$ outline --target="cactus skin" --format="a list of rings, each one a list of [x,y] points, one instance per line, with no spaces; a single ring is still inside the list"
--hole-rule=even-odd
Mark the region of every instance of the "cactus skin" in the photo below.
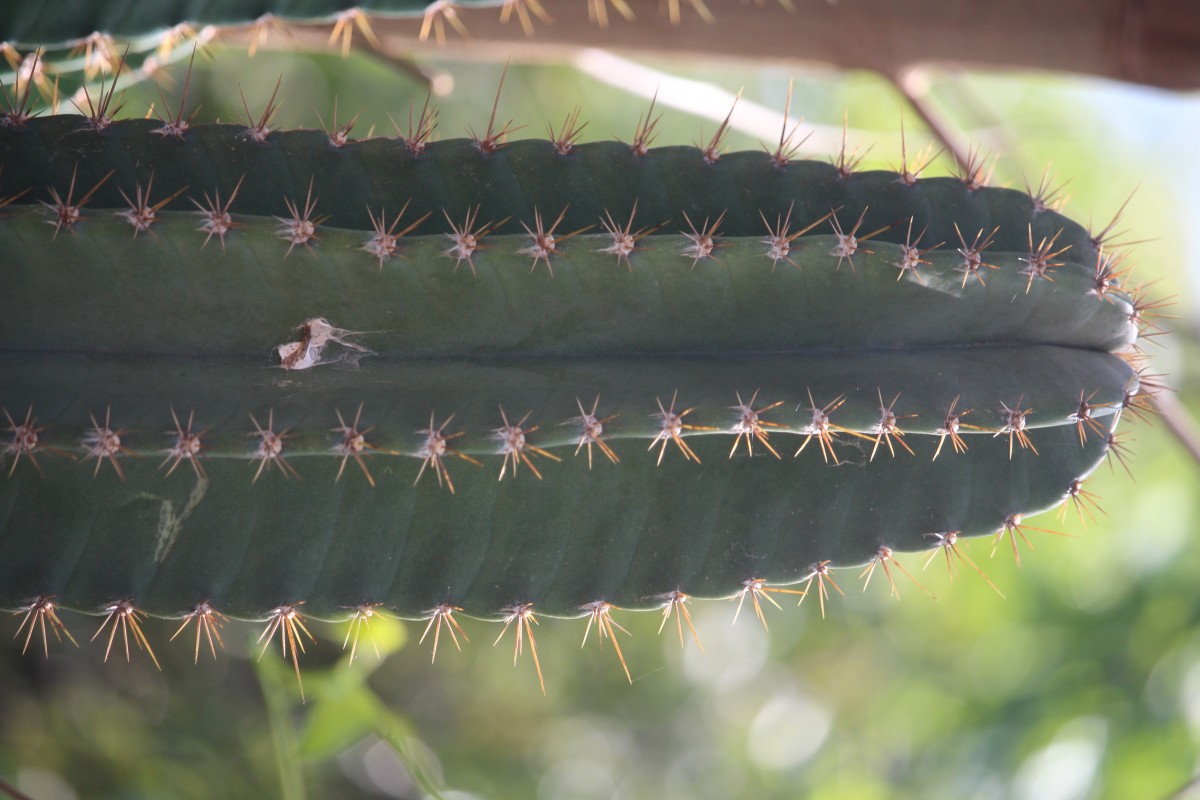
[[[561,156],[546,142],[513,143],[487,155],[467,141],[439,142],[414,157],[400,141],[372,140],[336,148],[321,134],[288,131],[251,143],[236,126],[196,126],[180,141],[153,135],[149,122],[119,122],[96,134],[75,118],[50,117],[0,131],[1,197],[32,189],[0,214],[0,247],[15,257],[10,291],[0,298],[0,404],[16,417],[32,406],[42,446],[83,456],[80,440],[108,409],[122,434],[121,471],[97,458],[82,465],[43,449],[38,465],[14,463],[0,487],[0,606],[16,607],[41,594],[86,611],[127,596],[148,613],[179,617],[204,600],[225,613],[260,618],[282,604],[304,601],[306,613],[329,619],[367,602],[413,618],[444,602],[483,617],[528,601],[541,613],[570,616],[597,599],[630,607],[662,607],[662,593],[726,596],[752,577],[783,584],[803,580],[820,560],[838,567],[869,563],[881,544],[897,550],[929,549],[931,532],[995,533],[1007,517],[1052,507],[1103,458],[1120,409],[1138,388],[1136,372],[1115,354],[1138,335],[1133,303],[1117,288],[1096,292],[1097,251],[1084,229],[1014,191],[968,188],[949,178],[902,184],[889,172],[839,177],[831,166],[798,161],[778,168],[767,154],[730,154],[708,165],[697,148],[663,148],[635,158],[626,145],[602,142]],[[359,341],[377,353],[353,372],[330,367],[284,374],[265,359],[299,322],[315,315],[364,333]],[[606,234],[578,234],[540,265],[520,227],[568,208],[559,233],[628,214],[637,199],[637,227],[668,224],[642,240],[625,265],[604,249]],[[954,245],[926,254],[920,275],[898,273],[908,219],[934,233],[998,229],[984,282],[962,272]],[[846,229],[867,209],[863,231],[890,225],[844,263],[826,226],[795,239],[788,264],[767,256],[764,224],[792,209],[794,230],[839,208]],[[421,437],[433,411],[435,425],[453,413],[454,446],[485,465],[449,460],[457,490],[453,496],[429,474],[414,488]],[[571,464],[535,457],[544,481],[522,463],[518,480],[499,482],[499,406],[516,422],[529,410],[530,442]],[[780,455],[731,456],[735,398],[757,392]],[[864,436],[833,451],[848,463],[834,467],[818,442],[793,459],[811,421],[807,391],[819,406],[845,394],[831,421]],[[284,452],[304,481],[269,473],[256,483],[252,415],[264,422],[270,412],[278,430],[293,430]],[[480,221],[510,218],[465,265],[446,255],[448,223],[478,204]],[[406,221],[430,214],[386,262],[367,252],[369,213],[397,212],[412,198]],[[579,455],[578,405],[597,396],[618,465],[602,456],[590,471]],[[190,202],[219,191],[226,197],[245,175],[233,209],[238,227],[206,247]],[[195,417],[203,440],[199,465],[162,461],[173,410]],[[75,224],[57,232],[45,204],[75,176],[81,193],[112,172]],[[138,237],[118,213],[154,173],[155,200],[186,190]],[[311,177],[320,237],[296,247],[278,237],[288,200],[302,208]],[[677,390],[693,463],[673,440],[658,466],[656,399],[666,405]],[[361,403],[371,445],[362,473],[338,448],[337,411],[349,418]],[[881,409],[897,392],[899,424],[915,454],[870,453]],[[712,258],[693,259],[679,234],[685,210],[692,221],[725,214]],[[954,398],[971,411],[968,450],[931,457]],[[1054,282],[1020,273],[1034,242],[1058,235]],[[1027,430],[1038,456],[1004,433],[1003,405],[1034,409]],[[1084,396],[1095,410],[1088,430],[1071,418]]]

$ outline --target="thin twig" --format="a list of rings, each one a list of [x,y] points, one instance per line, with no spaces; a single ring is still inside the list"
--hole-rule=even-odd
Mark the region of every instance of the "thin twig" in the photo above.
[[[952,131],[950,125],[928,101],[926,95],[915,90],[915,76],[911,70],[904,73],[884,76],[891,82],[962,170],[969,169],[970,155],[968,150]]]
[[[1197,774],[1179,788],[1163,798],[1163,800],[1187,800],[1191,790],[1200,787],[1200,774]]]
[[[1200,427],[1194,418],[1173,393],[1164,391],[1155,396],[1153,400],[1156,409],[1167,428],[1197,464],[1200,464]]]
[[[34,799],[21,792],[2,778],[0,778],[0,793],[1,793],[10,797],[14,800],[32,800]]]

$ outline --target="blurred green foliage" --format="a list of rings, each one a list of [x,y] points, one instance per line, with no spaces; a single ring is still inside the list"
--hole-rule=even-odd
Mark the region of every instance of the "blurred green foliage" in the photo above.
[[[616,614],[632,636],[618,635],[635,681],[628,686],[609,642],[580,647],[585,621],[546,621],[535,631],[549,695],[541,697],[528,652],[512,667],[512,631],[493,649],[499,625],[468,620],[461,654],[444,635],[434,665],[420,624],[374,620],[381,661],[365,633],[353,666],[340,648],[346,631],[323,628],[301,659],[307,704],[301,705],[292,667],[272,650],[258,662],[257,626],[233,624],[226,631],[227,654],[194,665],[187,635],[168,645],[172,623],[151,620],[146,627],[164,665],[161,674],[137,652],[131,665],[86,641],[98,620],[67,616],[81,648],[56,647],[48,660],[13,643],[0,650],[0,773],[36,798],[423,797],[441,787],[444,798],[752,797],[875,798],[1165,798],[1196,771],[1200,723],[1200,551],[1192,545],[1199,503],[1197,468],[1159,425],[1131,425],[1133,483],[1121,468],[1102,468],[1088,484],[1108,513],[1084,528],[1071,510],[1061,527],[1050,513],[1028,522],[1066,532],[1066,537],[1032,533],[1036,549],[1018,570],[1004,550],[989,560],[989,542],[971,542],[969,551],[1007,595],[1003,600],[968,570],[952,583],[939,561],[919,577],[940,599],[935,602],[897,575],[902,602],[890,600],[880,574],[865,595],[849,570],[835,575],[848,596],[835,598],[824,621],[811,599],[803,609],[766,607],[769,635],[746,608],[735,626],[729,602],[696,603],[691,611],[706,653],[651,614]],[[1047,160],[1071,197],[1069,213],[1104,224],[1137,186],[1124,222],[1139,272],[1159,296],[1179,294],[1174,331],[1153,354],[1187,406],[1200,409],[1195,352],[1198,248],[1185,222],[1197,210],[1197,166],[1180,155],[1200,113],[1196,99],[1148,96],[1127,88],[1065,78],[945,74],[931,79],[930,98],[966,136],[1005,151],[995,174],[1002,184],[1036,184]],[[283,74],[279,125],[316,127],[338,98],[339,120],[362,110],[354,134],[387,135],[424,101],[425,87],[408,73],[373,57],[261,53],[255,59],[221,50],[214,60],[198,60],[189,102],[201,118],[231,121],[243,115],[239,87],[258,110]],[[538,136],[578,105],[588,123],[582,138],[630,138],[647,101],[572,68],[513,65],[509,71],[498,112]],[[873,167],[900,164],[898,122],[905,104],[892,87],[871,75],[796,75],[792,109],[810,122],[840,127],[844,107]],[[450,94],[436,98],[443,139],[485,124],[500,75],[495,64],[420,62]],[[660,68],[782,110],[791,74],[775,68],[667,65]],[[716,124],[661,106],[660,144],[700,141]],[[153,86],[134,86],[126,91],[126,114],[162,104]],[[911,150],[929,140],[910,112],[905,112]],[[728,148],[759,148],[757,138],[734,131]]]

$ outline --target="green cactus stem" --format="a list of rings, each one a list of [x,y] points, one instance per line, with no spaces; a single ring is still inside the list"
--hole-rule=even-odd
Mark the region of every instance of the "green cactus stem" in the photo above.
[[[164,134],[154,122],[12,117],[0,130],[0,251],[5,254],[5,292],[0,297],[0,404],[7,414],[0,488],[0,608],[29,608],[41,597],[84,612],[117,606],[178,619],[202,608],[279,623],[282,608],[329,620],[377,606],[411,619],[451,607],[479,617],[578,616],[601,604],[660,609],[675,596],[724,597],[764,585],[794,585],[832,568],[869,565],[884,552],[950,549],[959,535],[989,535],[1018,553],[1020,516],[1070,502],[1113,444],[1120,411],[1142,395],[1128,356],[1147,308],[1123,289],[1119,269],[1085,229],[1025,194],[949,178],[921,179],[756,153],[715,154],[691,147],[501,141],[492,130],[474,140],[376,139],[340,143],[326,134],[203,124]]]

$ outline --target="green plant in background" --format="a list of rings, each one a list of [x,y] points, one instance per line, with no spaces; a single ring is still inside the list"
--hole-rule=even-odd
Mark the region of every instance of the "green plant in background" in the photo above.
[[[921,550],[979,570],[957,543],[958,534],[987,534],[1017,554],[1025,513],[1057,506],[1092,513],[1083,480],[1115,441],[1117,411],[1145,403],[1137,369],[1107,352],[1126,348],[1155,309],[1126,288],[1123,267],[1089,232],[1050,209],[1054,197],[981,187],[976,167],[955,179],[860,171],[846,150],[830,165],[792,160],[786,128],[776,153],[724,153],[721,130],[706,146],[648,148],[653,111],[630,143],[580,143],[572,122],[545,141],[505,141],[495,116],[473,140],[432,141],[424,113],[396,140],[341,141],[338,122],[325,132],[270,130],[272,101],[241,126],[200,124],[162,135],[173,119],[107,122],[107,113],[22,120],[12,104],[0,142],[3,251],[17,255],[5,306],[3,404],[11,413],[0,587],[28,633],[54,631],[58,606],[102,613],[101,641],[141,637],[141,613],[194,621],[197,651],[227,614],[265,620],[294,662],[307,616],[364,623],[381,612],[428,620],[440,636],[461,612],[514,625],[518,649],[539,616],[584,616],[616,644],[615,609],[652,608],[683,616],[688,597],[734,596],[758,606],[774,590],[840,592],[830,568],[898,565],[892,551]]]

